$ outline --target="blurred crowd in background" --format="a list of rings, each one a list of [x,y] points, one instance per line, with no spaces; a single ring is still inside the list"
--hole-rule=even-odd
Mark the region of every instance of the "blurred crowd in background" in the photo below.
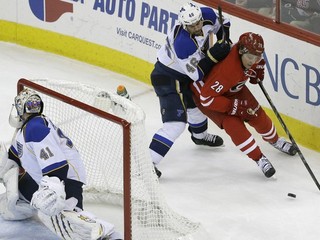
[[[320,34],[320,0],[280,0],[280,18],[281,22],[284,22],[299,28],[302,28],[313,33]],[[275,18],[275,6],[276,0],[227,0],[227,1],[249,10],[271,18]]]

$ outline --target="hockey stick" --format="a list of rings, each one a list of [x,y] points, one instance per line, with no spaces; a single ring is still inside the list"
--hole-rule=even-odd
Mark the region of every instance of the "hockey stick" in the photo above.
[[[263,85],[261,81],[260,80],[259,85],[260,87],[270,105],[272,109],[280,123],[292,143],[296,148],[301,160],[303,160],[302,161],[313,180],[316,185],[320,191],[320,185],[312,171],[302,153],[296,142],[292,136],[290,132],[279,113],[272,101],[266,90]]]
[[[220,5],[218,7],[218,20],[221,26],[222,32],[222,43],[225,43],[226,39],[225,40],[226,36],[225,29],[223,23],[222,9]]]

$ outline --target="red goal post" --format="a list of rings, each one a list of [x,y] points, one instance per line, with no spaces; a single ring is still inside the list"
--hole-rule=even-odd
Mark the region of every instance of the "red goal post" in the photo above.
[[[196,223],[174,212],[167,204],[161,192],[160,186],[151,161],[149,151],[146,143],[145,124],[145,115],[143,110],[132,101],[112,93],[96,87],[74,82],[46,79],[40,79],[30,80],[21,78],[16,85],[18,93],[24,88],[30,88],[39,93],[44,103],[44,113],[71,138],[83,158],[87,173],[87,183],[84,189],[84,201],[103,202],[123,205],[124,240],[131,240],[176,240],[186,240],[211,239],[200,223]]]

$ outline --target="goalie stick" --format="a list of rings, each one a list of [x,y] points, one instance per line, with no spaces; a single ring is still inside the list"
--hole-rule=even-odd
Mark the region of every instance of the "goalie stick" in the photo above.
[[[290,132],[286,125],[275,106],[272,101],[269,95],[263,85],[261,81],[258,83],[262,91],[270,105],[272,109],[280,123],[292,143],[296,148],[299,156],[303,163],[313,180],[320,192],[320,185],[310,167],[308,164],[296,142]]]

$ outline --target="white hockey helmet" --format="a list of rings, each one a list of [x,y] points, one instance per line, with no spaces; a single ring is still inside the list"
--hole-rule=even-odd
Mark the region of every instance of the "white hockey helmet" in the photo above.
[[[196,23],[202,19],[202,13],[199,7],[194,4],[190,2],[183,6],[182,6],[179,12],[178,19],[181,24],[185,27],[187,25],[191,25]]]
[[[33,90],[26,88],[23,90],[15,97],[14,102],[17,113],[20,118],[24,113],[37,114],[42,113],[43,109],[43,102],[40,96]]]

